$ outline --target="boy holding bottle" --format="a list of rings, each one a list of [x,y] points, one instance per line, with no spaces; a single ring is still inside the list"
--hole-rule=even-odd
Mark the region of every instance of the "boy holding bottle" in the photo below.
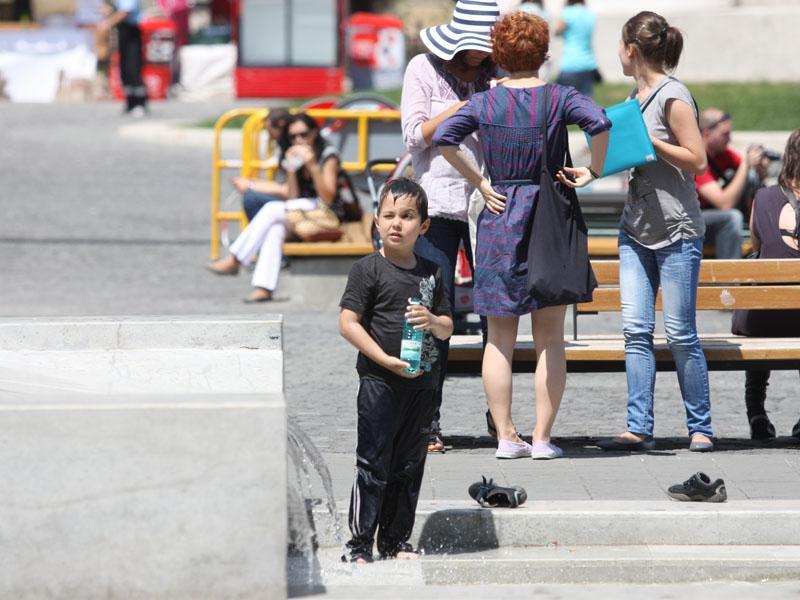
[[[407,542],[412,532],[427,451],[428,434],[434,407],[434,397],[440,367],[437,346],[432,338],[448,339],[453,330],[449,302],[444,291],[441,271],[435,263],[414,254],[414,243],[429,227],[426,195],[420,185],[402,177],[387,184],[381,194],[375,220],[383,245],[381,250],[359,260],[352,267],[340,305],[339,331],[342,336],[359,350],[356,368],[360,379],[357,401],[358,425],[355,479],[351,494],[349,521],[352,537],[346,544],[343,562],[371,563],[373,542],[377,530],[377,548],[381,558],[417,558],[417,551]],[[425,332],[417,369],[415,360],[400,360],[405,322],[416,330]]]

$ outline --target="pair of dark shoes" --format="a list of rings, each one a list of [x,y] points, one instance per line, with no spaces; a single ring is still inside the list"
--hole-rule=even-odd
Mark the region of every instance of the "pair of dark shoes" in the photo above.
[[[479,503],[481,507],[487,507],[491,508],[498,507],[516,508],[525,502],[527,498],[527,494],[524,488],[518,486],[504,487],[496,485],[491,478],[488,480],[482,475],[482,481],[474,483],[469,487],[468,492],[470,496]]]
[[[765,413],[759,413],[749,417],[750,434],[752,440],[770,440],[776,438],[776,429]],[[800,438],[800,420],[792,427],[791,436],[795,438]]]
[[[718,479],[712,482],[708,475],[702,472],[698,472],[687,480],[681,484],[677,484],[670,487],[667,492],[669,496],[676,500],[683,501],[708,502],[726,502],[727,496],[725,485],[723,479]]]

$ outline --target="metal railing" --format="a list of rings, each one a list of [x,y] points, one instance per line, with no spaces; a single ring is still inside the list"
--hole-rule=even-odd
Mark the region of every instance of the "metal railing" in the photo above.
[[[274,164],[270,161],[275,150],[269,142],[261,155],[260,141],[265,119],[270,111],[266,109],[253,109],[244,108],[232,110],[222,115],[215,125],[212,164],[211,215],[211,259],[218,259],[222,224],[232,221],[238,222],[241,229],[248,223],[243,211],[224,210],[221,206],[221,189],[222,171],[237,169],[242,177],[256,178],[262,175],[268,180],[274,179]],[[356,134],[355,156],[343,156],[341,166],[350,173],[365,173],[369,161],[370,149],[370,133],[377,124],[397,123],[397,135],[401,145],[399,122],[400,111],[389,110],[309,109],[304,112],[313,118],[326,121],[324,127],[332,137],[339,137],[339,145],[345,145],[348,135]],[[241,129],[241,140],[240,157],[236,159],[222,159],[221,136],[225,127],[231,120],[243,116],[247,117]],[[357,123],[355,132],[349,131],[346,125],[351,122]],[[377,170],[391,170],[391,165]]]

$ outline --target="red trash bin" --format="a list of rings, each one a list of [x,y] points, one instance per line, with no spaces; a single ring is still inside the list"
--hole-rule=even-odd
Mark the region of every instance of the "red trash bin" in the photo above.
[[[149,99],[166,99],[172,80],[172,66],[175,49],[176,27],[172,19],[162,18],[143,19],[139,24],[142,36],[143,60],[142,77]],[[116,99],[124,99],[124,94],[121,82],[119,53],[117,50],[111,57],[109,77],[111,89]]]
[[[401,86],[405,67],[405,40],[402,20],[391,15],[357,12],[351,15],[344,24],[346,32],[348,67],[348,73],[351,78],[354,90],[365,89],[391,89]]]

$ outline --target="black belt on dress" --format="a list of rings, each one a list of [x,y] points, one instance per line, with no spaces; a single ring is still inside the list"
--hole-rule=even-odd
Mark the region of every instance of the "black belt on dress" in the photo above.
[[[505,180],[499,180],[491,181],[492,185],[539,185],[539,182],[531,179],[507,179]]]

